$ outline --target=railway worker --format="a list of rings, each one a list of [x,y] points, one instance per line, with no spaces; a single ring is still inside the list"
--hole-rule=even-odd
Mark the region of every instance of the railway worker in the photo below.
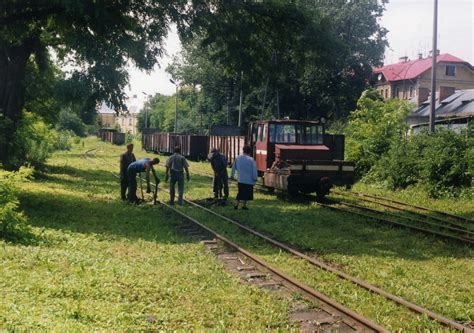
[[[147,189],[146,192],[149,193],[151,192],[150,181],[150,170],[153,174],[155,179],[158,179],[155,172],[153,166],[160,162],[158,158],[151,159],[149,158],[144,158],[130,164],[127,169],[128,182],[129,182],[128,198],[129,202],[138,203],[139,201],[136,195],[137,185],[136,177],[138,173],[145,172]]]
[[[175,193],[175,186],[178,182],[178,204],[181,205],[183,204],[184,178],[183,171],[187,172],[186,173],[187,181],[190,181],[189,168],[187,161],[185,157],[181,155],[181,148],[177,145],[174,149],[174,154],[167,159],[166,164],[166,170],[165,181],[169,181],[168,180],[170,174],[170,185],[169,189],[170,193],[170,205],[174,205]]]
[[[237,171],[238,175],[238,193],[236,199],[236,203],[233,208],[237,210],[239,205],[242,200],[242,210],[248,210],[247,203],[249,200],[253,200],[253,188],[258,178],[256,163],[254,159],[250,156],[251,152],[250,146],[246,145],[243,148],[243,155],[239,155],[234,162],[232,169],[231,178],[234,179],[235,171]]]
[[[128,166],[132,163],[136,161],[135,155],[133,153],[134,145],[131,143],[126,146],[127,150],[122,154],[120,156],[120,176],[121,196],[122,200],[127,200],[126,193],[128,186],[128,179],[127,172]]]
[[[227,166],[227,161],[224,155],[219,152],[217,148],[213,148],[209,156],[209,160],[214,173],[213,184],[214,199],[218,199],[221,193],[222,188],[224,192],[224,196],[222,199],[222,204],[225,204],[229,195],[228,179]]]

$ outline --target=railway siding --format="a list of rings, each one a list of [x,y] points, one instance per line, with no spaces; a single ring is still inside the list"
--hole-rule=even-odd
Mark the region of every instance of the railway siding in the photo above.
[[[254,227],[267,232],[298,247],[313,249],[326,261],[344,268],[353,274],[378,285],[388,284],[386,289],[401,291],[407,299],[419,300],[426,306],[447,316],[465,322],[472,317],[472,301],[468,296],[473,287],[468,277],[472,272],[472,251],[463,247],[455,247],[451,244],[428,237],[417,235],[401,230],[395,230],[389,227],[375,227],[367,225],[363,220],[346,214],[334,213],[312,206],[310,202],[299,202],[286,198],[257,194],[256,200],[251,207],[258,207],[258,211],[252,210],[250,215],[218,207],[212,208],[236,217]],[[192,173],[189,193],[193,199],[204,199],[210,192],[209,180]],[[278,263],[285,264],[290,270],[294,268],[295,263],[291,261],[286,265],[286,258],[280,253]],[[326,288],[330,290],[336,286],[341,287],[330,278],[325,277],[321,280],[327,282]],[[431,327],[420,319],[416,327]],[[193,163],[191,167],[192,172],[202,165]],[[392,310],[401,322],[406,323],[395,310]],[[278,219],[283,214],[292,218],[284,220]],[[348,238],[364,240],[362,242],[350,242]],[[223,222],[215,222],[220,228]],[[377,304],[382,310],[385,305]],[[341,297],[348,297],[344,292]],[[447,289],[445,285],[454,286]],[[103,156],[114,162],[110,157]],[[352,237],[343,236],[348,234]]]

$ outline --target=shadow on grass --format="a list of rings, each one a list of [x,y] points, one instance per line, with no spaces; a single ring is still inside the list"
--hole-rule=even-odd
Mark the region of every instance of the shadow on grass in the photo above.
[[[37,178],[37,182],[51,187],[48,192],[22,191],[20,195],[21,208],[29,218],[29,222],[32,226],[66,230],[73,232],[89,234],[97,234],[114,237],[122,237],[134,240],[139,239],[163,243],[179,243],[195,241],[191,238],[178,236],[175,227],[181,223],[173,214],[158,207],[132,205],[119,200],[119,183],[109,172],[101,170],[84,170],[75,168],[71,166],[54,166],[49,168],[50,173]],[[67,190],[72,194],[55,193],[54,186]],[[110,193],[115,193],[111,197]]]
[[[49,228],[87,234],[96,234],[108,237],[119,237],[134,240],[143,240],[164,243],[184,243],[194,240],[178,236],[175,227],[182,223],[173,214],[159,207],[137,206],[115,201],[94,201],[90,199],[82,199],[75,196],[61,195],[46,193],[23,193],[20,198],[22,210],[29,216],[29,222],[32,226]]]

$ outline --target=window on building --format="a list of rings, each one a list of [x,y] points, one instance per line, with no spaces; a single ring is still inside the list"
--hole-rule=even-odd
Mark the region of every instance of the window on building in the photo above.
[[[455,71],[456,67],[453,65],[446,65],[445,74],[447,76],[455,76]]]
[[[411,85],[409,92],[409,97],[412,98],[413,96],[413,88]]]
[[[132,118],[129,118],[128,125],[131,126],[132,126]]]
[[[388,96],[388,89],[385,89],[385,97],[387,100]]]
[[[399,95],[399,88],[396,88],[395,93],[395,97],[397,98],[401,97]]]

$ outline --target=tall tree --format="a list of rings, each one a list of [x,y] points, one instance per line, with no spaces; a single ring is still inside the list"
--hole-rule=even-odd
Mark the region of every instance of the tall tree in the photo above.
[[[151,70],[163,52],[163,39],[166,35],[171,22],[177,23],[179,31],[183,31],[192,8],[186,0],[164,1],[134,0],[111,0],[107,1],[85,0],[80,1],[62,0],[1,0],[0,5],[0,127],[5,130],[0,141],[0,161],[7,166],[10,147],[8,143],[14,135],[25,101],[25,70],[29,60],[33,59],[40,67],[45,63],[49,52],[53,50],[58,58],[64,62],[73,66],[74,70],[95,94],[95,101],[103,99],[119,108],[124,106],[124,88],[129,80],[125,68],[130,62],[143,70]]]
[[[180,61],[176,61],[170,69],[170,73],[179,77],[187,84],[201,84],[213,116],[222,119],[227,107],[234,111],[238,99],[240,86],[245,90],[244,104],[246,119],[276,116],[278,105],[281,112],[280,116],[286,115],[297,118],[314,118],[318,116],[345,117],[354,106],[364,88],[372,67],[380,63],[386,43],[385,36],[386,32],[377,22],[384,9],[384,2],[363,1],[341,2],[314,2],[302,1],[280,2],[242,2],[214,0],[212,12],[199,18],[202,29],[197,31],[184,41],[184,51]]]

